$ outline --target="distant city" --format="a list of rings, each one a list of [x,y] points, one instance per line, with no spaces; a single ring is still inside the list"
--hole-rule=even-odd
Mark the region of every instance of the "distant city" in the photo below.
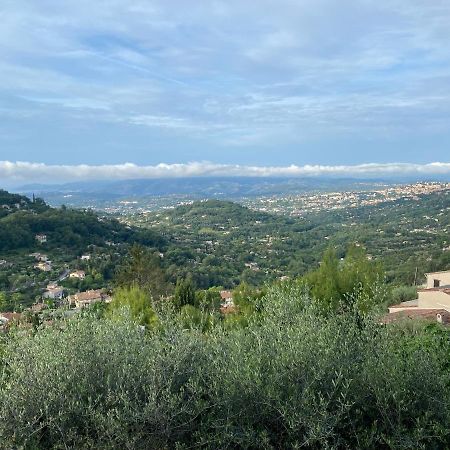
[[[236,202],[255,210],[276,214],[295,217],[299,217],[309,214],[323,211],[374,205],[387,202],[393,202],[400,199],[417,199],[421,196],[436,192],[450,190],[450,183],[442,182],[420,182],[411,184],[378,184],[368,189],[328,192],[316,190],[300,194],[257,196],[245,196],[232,199]],[[188,205],[199,200],[198,196],[180,195],[172,195],[170,196],[157,196],[135,197],[113,201],[104,204],[96,202],[86,203],[83,207],[95,209],[115,216],[144,215],[151,214],[155,212],[174,209],[179,206]],[[69,195],[66,200],[71,200]]]

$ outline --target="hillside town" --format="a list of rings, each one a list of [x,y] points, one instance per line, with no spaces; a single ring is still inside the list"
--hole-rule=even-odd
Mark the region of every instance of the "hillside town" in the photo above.
[[[419,182],[408,184],[398,184],[376,183],[369,188],[337,191],[311,191],[299,194],[280,195],[235,197],[229,197],[234,201],[255,210],[295,217],[313,213],[365,206],[372,206],[384,203],[394,202],[400,199],[417,199],[424,195],[450,190],[450,183],[442,182]],[[144,217],[156,212],[170,211],[180,206],[188,205],[203,198],[197,196],[193,197],[188,195],[154,196],[141,197],[135,194],[132,198],[126,198],[104,204],[91,203],[84,205],[116,216],[125,218],[130,215],[140,215]]]
[[[355,208],[365,206],[372,206],[387,203],[394,202],[400,199],[412,199],[417,200],[423,195],[450,190],[450,183],[430,182],[417,183],[402,185],[385,185],[375,190],[308,193],[300,195],[290,196],[279,196],[263,197],[255,199],[251,198],[242,199],[242,204],[251,208],[267,212],[291,216],[303,216],[309,213],[315,213],[323,211],[330,211],[348,208]]]

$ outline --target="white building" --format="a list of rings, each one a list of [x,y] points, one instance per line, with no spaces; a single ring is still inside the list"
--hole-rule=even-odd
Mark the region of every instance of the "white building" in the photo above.
[[[450,288],[450,270],[448,271],[444,271],[427,273],[426,275],[427,279],[426,288],[428,289],[435,288],[446,287]]]
[[[49,261],[45,262],[39,262],[38,264],[34,265],[34,268],[46,272],[48,272],[52,270],[51,262]]]
[[[43,298],[50,299],[62,299],[64,294],[64,289],[61,287],[54,284],[49,284],[46,290],[43,294]]]
[[[77,278],[81,280],[84,280],[86,276],[85,272],[81,270],[77,270],[71,273],[70,272],[69,278]]]
[[[37,234],[35,237],[35,238],[38,242],[42,244],[43,243],[47,242],[47,236],[44,234]]]

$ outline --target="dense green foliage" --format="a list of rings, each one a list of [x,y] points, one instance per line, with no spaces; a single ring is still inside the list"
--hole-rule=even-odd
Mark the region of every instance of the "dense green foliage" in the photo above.
[[[141,230],[129,227],[110,217],[102,217],[90,210],[74,210],[63,207],[59,208],[51,208],[39,199],[31,200],[25,197],[0,191],[0,290],[7,294],[6,310],[17,310],[17,306],[29,305],[41,296],[47,284],[59,280],[68,292],[106,287],[110,284],[120,264],[132,245],[140,244],[147,247],[149,255],[166,245],[161,236],[150,230]],[[30,256],[31,252],[42,254],[52,262],[51,270],[43,272],[34,267],[38,260]],[[85,280],[69,279],[62,281],[69,271],[78,269],[85,270],[86,276]],[[39,243],[36,239],[36,234],[46,234],[47,242]],[[90,261],[81,261],[80,256],[86,252],[90,257]]]
[[[193,306],[196,302],[196,296],[195,287],[193,283],[191,278],[187,278],[185,279],[181,279],[177,280],[177,285],[176,283],[173,301],[176,308],[179,309],[187,305]]]
[[[131,242],[140,242],[150,246],[156,246],[161,245],[163,241],[156,234],[148,232],[142,234],[124,226],[114,219],[101,219],[92,211],[47,208],[42,212],[36,214],[29,210],[19,210],[0,219],[0,251],[6,251],[24,249],[28,251],[41,250],[50,251],[54,249],[66,248],[83,250],[89,245],[104,245],[109,240],[116,243]],[[47,243],[41,245],[36,242],[35,235],[40,233],[47,234]]]
[[[115,289],[113,300],[109,306],[107,313],[109,317],[119,320],[125,317],[129,317],[133,321],[139,324],[150,328],[157,325],[157,317],[154,311],[151,297],[149,292],[135,285],[132,286]]]
[[[128,217],[130,222],[156,231],[166,237],[168,244],[162,264],[173,284],[179,276],[184,277],[191,273],[196,286],[203,288],[221,285],[232,288],[243,281],[256,286],[283,276],[297,277],[306,273],[317,266],[324,251],[330,246],[334,247],[339,258],[345,256],[348,246],[359,242],[376,261],[382,261],[387,273],[388,282],[399,285],[410,285],[423,281],[424,272],[449,269],[450,265],[450,241],[448,231],[450,224],[450,191],[444,191],[411,199],[405,199],[368,206],[329,211],[309,215],[303,218],[290,218],[251,210],[234,203],[215,200],[204,201],[178,207],[172,211],[143,216],[137,215]]]
[[[366,313],[378,305],[384,305],[388,300],[388,293],[384,283],[384,274],[380,264],[369,260],[363,247],[354,245],[348,249],[345,258],[339,260],[334,249],[330,248],[325,252],[319,268],[308,273],[302,280],[311,288],[311,294],[319,303],[322,310],[336,312],[340,310],[346,310],[355,308],[362,313]]]
[[[115,277],[115,282],[118,287],[131,287],[136,286],[148,292],[150,296],[157,298],[168,293],[170,288],[166,281],[165,276],[160,266],[159,258],[153,253],[141,245],[134,244],[130,249],[123,262],[118,268]]]
[[[220,323],[210,326],[204,334],[195,324],[185,325],[185,317],[175,316],[169,311],[159,313],[160,326],[143,333],[134,321],[81,317],[32,334],[11,336],[0,356],[0,433],[3,448],[73,448],[82,449],[245,448],[249,449],[294,448],[440,449],[450,446],[449,333],[437,327],[381,326],[369,318],[350,311],[340,314],[323,315],[300,286],[291,283],[270,290],[262,300],[263,309],[243,327],[224,328]]]
[[[391,302],[392,304],[396,304],[407,301],[413,300],[417,298],[417,288],[414,286],[399,286],[395,288],[394,288],[391,293]]]

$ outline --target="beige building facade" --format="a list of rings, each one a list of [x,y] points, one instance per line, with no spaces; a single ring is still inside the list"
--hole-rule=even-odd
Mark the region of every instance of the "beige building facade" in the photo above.
[[[450,271],[443,271],[441,272],[436,272],[428,273],[426,274],[427,278],[427,282],[426,287],[428,289],[435,288],[439,288],[446,287],[450,288]]]
[[[389,307],[389,313],[394,313],[402,311],[423,310],[444,310],[450,312],[450,269],[449,271],[435,272],[426,274],[427,278],[426,288],[418,289],[418,296],[417,300],[408,301]]]

